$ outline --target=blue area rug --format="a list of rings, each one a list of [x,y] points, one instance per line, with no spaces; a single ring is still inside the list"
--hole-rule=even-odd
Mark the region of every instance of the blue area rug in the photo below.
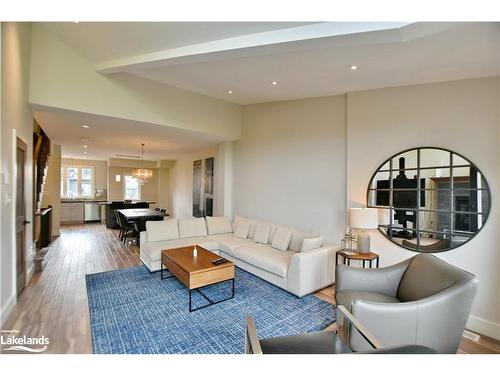
[[[189,293],[186,287],[175,278],[160,279],[160,273],[150,273],[145,266],[86,275],[93,347],[94,353],[104,354],[109,353],[244,353],[245,315],[252,315],[260,338],[272,337],[298,333],[318,331],[324,329],[335,321],[335,311],[334,306],[311,295],[299,298],[247,272],[237,268],[235,282],[235,298],[191,313],[188,311]],[[218,300],[231,296],[231,281],[203,288],[203,292],[213,300]],[[208,302],[198,293],[193,291],[193,307],[202,306]]]

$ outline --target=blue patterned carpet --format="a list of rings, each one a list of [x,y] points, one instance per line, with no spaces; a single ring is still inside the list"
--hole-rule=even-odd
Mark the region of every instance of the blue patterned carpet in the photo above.
[[[311,295],[299,298],[241,269],[237,269],[235,283],[235,298],[191,313],[188,310],[188,289],[175,278],[160,280],[160,273],[150,273],[146,267],[142,266],[101,273],[86,275],[93,346],[94,353],[244,353],[245,315],[252,314],[260,338],[322,330],[335,321],[335,311],[334,306]],[[204,293],[214,300],[222,299],[230,296],[231,282],[203,288]],[[193,297],[193,307],[203,306],[207,302],[195,291]]]

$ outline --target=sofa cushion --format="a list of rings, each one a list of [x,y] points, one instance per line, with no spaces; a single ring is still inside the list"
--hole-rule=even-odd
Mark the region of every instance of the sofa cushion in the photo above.
[[[173,218],[173,219],[162,221],[146,221],[146,229],[148,240],[152,242],[163,241],[174,240],[179,238],[178,223],[177,219]]]
[[[248,239],[243,239],[232,236],[233,237],[228,237],[219,239],[219,250],[226,253],[230,255],[234,255],[234,251],[239,248],[245,246],[247,246],[255,243]]]
[[[286,277],[291,257],[294,253],[290,251],[283,251],[272,248],[270,245],[260,244],[253,244],[237,248],[234,252],[235,257],[258,268],[271,273],[280,277]]]
[[[322,237],[318,237],[316,238],[304,238],[300,251],[304,252],[316,249],[321,247],[323,243],[323,239]]]
[[[205,237],[192,237],[188,238],[182,238],[175,240],[163,241],[151,242],[147,242],[142,245],[140,251],[146,255],[152,261],[159,261],[161,257],[161,251],[166,249],[170,249],[182,247],[187,246],[192,246],[196,244],[200,244],[207,241]]]
[[[384,303],[398,303],[400,302],[397,298],[383,294],[353,290],[342,290],[336,294],[336,304],[345,306],[346,308],[350,310],[352,301],[355,300],[361,300],[373,302]]]
[[[277,228],[272,239],[271,246],[272,247],[279,250],[283,251],[287,250],[290,242],[292,231],[290,228],[283,226],[277,226]]]
[[[236,228],[240,221],[241,220],[247,220],[249,223],[249,229],[247,238],[253,239],[255,231],[256,221],[252,219],[246,218],[239,216],[235,216],[233,223],[233,231],[236,231]]]
[[[208,235],[222,234],[227,233],[231,233],[233,232],[232,227],[230,220],[226,217],[222,216],[223,217],[210,217],[208,216],[204,219],[206,219],[206,224]]]
[[[271,229],[271,225],[272,224],[260,222],[256,224],[255,234],[253,238],[254,241],[258,243],[266,244],[268,243]]]
[[[250,220],[241,218],[237,223],[236,228],[234,231],[234,236],[240,238],[244,239],[248,237],[250,226]]]
[[[318,232],[306,231],[299,230],[295,229],[296,230],[292,230],[292,234],[290,242],[289,247],[290,250],[299,252],[301,249],[303,241],[306,238],[316,238],[321,236]]]
[[[250,226],[248,238],[253,239],[254,239],[255,234],[256,226],[258,222],[255,220],[249,219],[250,221]]]
[[[179,233],[179,237],[182,238],[194,237],[203,236],[207,236],[207,230],[205,220],[204,218],[194,218],[190,219],[179,219],[178,221]]]

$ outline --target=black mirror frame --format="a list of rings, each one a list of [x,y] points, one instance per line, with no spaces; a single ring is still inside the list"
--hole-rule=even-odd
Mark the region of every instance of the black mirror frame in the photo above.
[[[369,197],[370,191],[376,190],[371,187],[374,179],[386,164],[390,162],[390,174],[394,170],[399,170],[399,168],[392,168],[392,160],[405,153],[412,151],[417,151],[417,168],[407,168],[418,172],[418,181],[420,178],[420,170],[433,169],[429,167],[420,167],[420,151],[427,149],[431,149],[443,151],[450,153],[450,163],[448,167],[451,169],[454,167],[453,162],[453,155],[457,155],[465,160],[474,168],[479,172],[485,185],[482,189],[488,191],[488,205],[487,210],[477,215],[483,215],[484,219],[481,228],[478,228],[477,232],[467,240],[462,242],[457,246],[439,250],[425,251],[420,250],[420,241],[418,241],[415,249],[403,246],[402,244],[396,242],[384,232],[383,228],[379,225],[378,229],[381,234],[390,241],[396,245],[408,250],[420,253],[435,253],[448,251],[456,249],[472,240],[485,226],[490,215],[492,198],[489,184],[485,176],[477,166],[466,157],[456,152],[440,147],[429,146],[427,147],[416,147],[404,150],[393,155],[383,161],[371,176],[366,193],[366,201],[367,207],[374,208],[382,208],[390,211],[395,209],[390,198],[390,205],[386,208],[379,206],[369,204]],[[424,211],[418,204],[414,211],[417,213],[417,226],[416,231],[419,232],[418,212]],[[419,194],[421,187],[417,184],[417,198],[420,202]],[[452,206],[447,209],[450,217],[454,211]],[[388,189],[392,198],[393,190],[392,186]],[[453,177],[450,186],[450,191],[453,191]]]

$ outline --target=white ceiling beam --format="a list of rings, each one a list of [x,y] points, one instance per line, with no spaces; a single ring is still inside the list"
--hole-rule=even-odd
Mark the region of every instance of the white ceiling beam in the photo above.
[[[408,22],[325,22],[314,24],[246,35],[182,47],[133,56],[100,63],[96,67],[97,73],[110,74],[169,65],[190,63],[215,60],[221,58],[226,58],[229,53],[233,57],[242,57],[249,55],[283,52],[296,49],[301,43],[308,40],[363,33],[378,31],[399,29],[409,24]],[[276,50],[276,45],[280,45],[280,49]]]

